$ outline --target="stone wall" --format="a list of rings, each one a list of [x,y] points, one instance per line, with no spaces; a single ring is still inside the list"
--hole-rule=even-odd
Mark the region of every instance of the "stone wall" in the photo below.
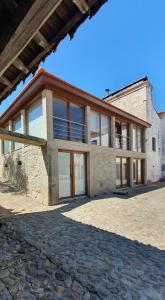
[[[48,194],[49,196],[48,188],[47,151],[35,146],[27,146],[23,148],[15,151],[10,154],[3,156],[2,154],[0,161],[0,172],[1,176],[4,180],[8,180],[14,186],[16,191],[26,193],[31,196],[35,199],[38,198],[43,204],[48,204]]]
[[[101,147],[93,146],[90,153],[90,170],[91,174],[90,176],[91,180],[90,185],[90,195],[94,195],[107,193],[111,192],[116,189],[115,188],[116,167],[116,160],[115,151],[108,151],[110,150],[103,147]]]

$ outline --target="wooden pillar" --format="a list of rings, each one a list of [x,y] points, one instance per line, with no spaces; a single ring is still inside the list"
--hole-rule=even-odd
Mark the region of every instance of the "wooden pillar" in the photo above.
[[[115,138],[115,116],[111,116],[110,121],[110,133],[111,131],[110,140],[110,145],[113,149],[114,148],[116,147]]]

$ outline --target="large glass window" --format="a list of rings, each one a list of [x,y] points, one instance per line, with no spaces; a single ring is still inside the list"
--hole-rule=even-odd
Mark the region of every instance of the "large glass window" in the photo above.
[[[110,128],[109,122],[109,118],[107,116],[103,115],[101,115],[101,145],[104,146],[109,146],[109,126]]]
[[[93,144],[100,145],[100,117],[99,113],[92,111],[91,110],[90,117],[90,123],[91,139],[91,143]]]
[[[84,106],[78,105],[60,100],[57,99],[53,101],[53,119],[54,137],[59,139],[63,139],[75,141],[79,141],[84,142],[85,140],[85,129],[84,110]]]
[[[13,131],[18,133],[22,133],[21,117],[22,116],[18,116],[13,122]],[[15,142],[14,143],[14,150],[20,149],[22,146],[22,144]]]
[[[43,136],[43,114],[42,107],[42,103],[40,100],[31,105],[27,112],[27,120],[28,134],[34,136],[42,138]]]
[[[92,144],[104,146],[109,146],[109,131],[110,133],[109,117],[106,116],[94,111],[91,111],[90,116],[90,124],[91,142]]]
[[[136,126],[134,126],[133,129],[133,151],[142,152],[142,129]]]
[[[115,125],[115,134],[116,144],[116,148],[125,149],[123,150],[128,150],[129,148],[129,135],[128,124],[124,122],[122,122],[118,120],[116,120]]]
[[[3,154],[6,154],[10,152],[11,146],[11,142],[6,140],[4,140],[3,143]],[[6,126],[5,129],[8,130],[9,130],[9,126]]]
[[[137,185],[143,183],[143,160],[138,159],[134,159],[133,162],[133,180],[135,185]]]
[[[54,119],[53,120],[54,136],[55,138],[64,139],[68,139],[68,125],[69,127],[68,120],[68,115],[67,106],[67,102],[60,100],[55,99],[57,100],[53,101],[53,115]]]

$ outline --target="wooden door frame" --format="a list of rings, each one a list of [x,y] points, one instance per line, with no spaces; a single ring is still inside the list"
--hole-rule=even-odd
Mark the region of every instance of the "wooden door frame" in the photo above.
[[[116,184],[116,188],[121,188],[128,187],[130,185],[129,178],[130,171],[129,164],[130,159],[126,157],[122,157],[116,156],[118,157],[115,157],[120,159],[120,180],[121,184],[119,187],[119,185],[117,186]],[[127,161],[127,184],[125,185],[123,185],[123,168],[122,159],[126,159]]]
[[[70,155],[70,187],[71,195],[67,197],[59,197],[60,200],[65,199],[67,199],[75,197],[82,196],[87,194],[87,152],[81,151],[72,150],[64,149],[58,149],[58,152],[69,153]],[[77,195],[75,193],[75,183],[74,160],[74,155],[75,153],[80,154],[84,154],[85,162],[85,194]]]

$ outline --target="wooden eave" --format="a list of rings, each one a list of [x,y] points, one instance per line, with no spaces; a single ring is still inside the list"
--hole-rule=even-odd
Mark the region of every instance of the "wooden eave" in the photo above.
[[[141,119],[105,102],[94,96],[66,82],[46,72],[44,69],[40,68],[39,70],[33,78],[8,108],[0,117],[0,126],[3,127],[9,120],[13,119],[18,112],[22,109],[28,106],[28,105],[32,100],[35,97],[43,90],[46,89],[52,90],[56,97],[70,101],[82,103],[84,105],[89,105],[93,109],[100,111],[108,115],[115,115],[117,118],[126,120],[129,122],[133,122],[142,127],[150,127],[150,124]]]
[[[55,51],[61,40],[65,38],[68,33],[72,38],[78,27],[89,17],[89,18],[93,16],[107,0],[27,0],[1,0],[0,3],[0,103],[14,90],[21,80],[25,80],[28,75],[35,72],[40,62],[44,60],[52,51]]]

